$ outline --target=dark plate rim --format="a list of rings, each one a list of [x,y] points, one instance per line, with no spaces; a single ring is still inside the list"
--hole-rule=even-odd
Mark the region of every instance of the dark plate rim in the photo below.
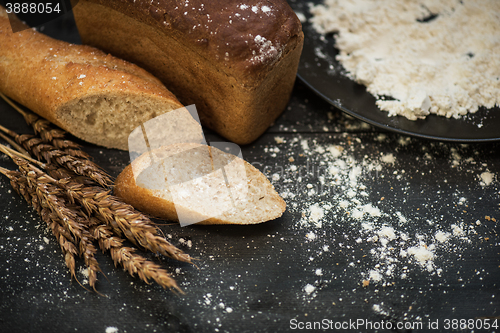
[[[306,86],[313,91],[321,98],[347,114],[379,128],[387,131],[415,137],[438,141],[465,143],[484,143],[500,141],[500,108],[496,107],[491,109],[481,108],[475,113],[470,113],[460,119],[448,118],[431,114],[424,119],[411,121],[402,116],[389,116],[387,112],[380,110],[374,103],[375,97],[366,91],[365,87],[358,84],[344,75],[340,71],[336,71],[334,75],[327,73],[324,68],[330,64],[341,67],[335,59],[334,54],[330,54],[330,62],[317,56],[314,49],[318,47],[327,48],[327,52],[336,52],[332,34],[320,40],[320,34],[315,31],[308,20],[302,23],[304,35],[304,45],[296,77]],[[309,6],[310,1],[291,1],[292,8],[301,12],[309,19],[311,15],[303,10]],[[314,3],[320,3],[322,0],[315,0]],[[481,128],[476,124],[481,124]]]
[[[341,104],[331,99],[320,91],[312,84],[307,80],[303,78],[301,74],[297,72],[297,78],[305,85],[320,97],[343,112],[349,115],[376,127],[387,130],[388,131],[410,136],[432,140],[462,143],[484,143],[500,141],[500,137],[496,138],[455,138],[436,135],[432,135],[416,132],[406,130],[384,123],[378,122],[362,115],[345,107]]]

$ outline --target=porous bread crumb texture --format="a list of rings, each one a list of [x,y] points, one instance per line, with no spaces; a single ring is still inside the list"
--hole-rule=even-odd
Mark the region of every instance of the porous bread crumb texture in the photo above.
[[[56,113],[56,117],[64,126],[67,131],[80,138],[86,138],[87,141],[105,146],[109,148],[116,148],[124,150],[128,150],[128,138],[130,134],[136,127],[157,116],[176,109],[181,104],[174,104],[164,101],[160,98],[146,97],[141,95],[121,93],[109,93],[107,94],[92,94],[83,98],[72,100],[59,108]],[[89,138],[89,133],[93,134]]]
[[[232,155],[212,147],[192,143],[190,144],[176,144],[153,150],[150,155],[144,154],[137,159],[118,176],[115,183],[115,193],[128,203],[151,215],[172,220],[178,220],[179,216],[206,217],[199,224],[255,224],[278,218],[285,210],[285,204],[266,177],[252,165]],[[150,164],[150,156],[158,163]],[[218,169],[225,166],[225,175]]]
[[[336,46],[340,51],[337,59],[348,72],[348,76],[367,87],[367,91],[377,98],[376,104],[380,109],[388,112],[390,116],[401,115],[411,120],[423,118],[430,114],[448,117],[460,118],[468,113],[474,113],[481,107],[492,108],[500,105],[500,58],[490,56],[500,53],[500,2],[496,0],[418,0],[402,1],[382,0],[378,1],[356,0],[338,1],[326,0],[323,5],[313,6],[311,10],[313,25],[319,33],[336,33]]]

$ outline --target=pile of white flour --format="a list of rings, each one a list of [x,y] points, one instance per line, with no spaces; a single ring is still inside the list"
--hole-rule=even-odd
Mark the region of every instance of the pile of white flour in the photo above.
[[[367,86],[367,90],[378,99],[377,104],[380,109],[388,111],[391,116],[402,115],[412,120],[425,117],[429,114],[458,118],[463,115],[476,112],[481,105],[490,108],[500,104],[500,0],[408,0],[404,1],[382,0],[325,0],[325,4],[311,7],[311,23],[319,33],[338,32],[335,43],[340,51],[337,59],[349,73],[351,78]]]

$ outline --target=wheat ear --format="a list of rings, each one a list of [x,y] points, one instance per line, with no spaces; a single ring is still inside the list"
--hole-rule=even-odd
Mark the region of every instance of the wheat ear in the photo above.
[[[154,253],[158,252],[165,256],[184,262],[192,263],[192,258],[187,254],[170,243],[163,237],[158,235],[158,229],[148,217],[137,211],[130,205],[126,204],[116,197],[109,194],[109,191],[104,191],[98,187],[85,186],[67,178],[59,180],[59,185],[67,191],[69,197],[76,201],[86,210],[88,215],[92,212],[102,221],[110,226],[119,235],[124,234],[126,238],[133,242]]]
[[[76,277],[75,264],[75,257],[78,253],[76,247],[73,243],[73,237],[60,224],[48,208],[43,208],[34,190],[30,188],[25,177],[19,171],[12,171],[4,168],[0,168],[0,172],[9,178],[12,188],[19,194],[37,211],[41,218],[47,225],[47,226],[52,232],[59,244],[63,253],[65,263],[69,270],[72,277],[81,285],[81,284]]]
[[[91,232],[94,238],[97,239],[100,247],[103,251],[110,251],[113,260],[116,267],[119,263],[131,276],[138,275],[140,279],[148,284],[150,279],[155,281],[164,288],[174,289],[182,293],[183,293],[175,281],[166,270],[149,260],[135,253],[135,249],[123,245],[123,239],[114,236],[110,227],[106,225],[99,225],[92,228]]]
[[[21,158],[14,156],[10,156],[18,166],[23,176],[26,177],[28,187],[32,189],[39,201],[41,206],[50,210],[50,216],[68,230],[75,241],[79,246],[79,254],[83,257],[89,273],[89,285],[95,289],[95,284],[97,280],[97,273],[102,271],[95,257],[96,250],[92,243],[93,239],[86,228],[87,218],[78,208],[66,201],[64,197],[64,192],[58,187],[54,185],[54,180],[40,170]]]
[[[24,169],[27,174],[30,171],[39,177],[39,180],[43,181],[46,186],[50,186],[55,190],[64,189],[71,203],[78,202],[86,211],[89,216],[93,211],[101,221],[111,226],[118,235],[124,234],[126,238],[135,244],[140,246],[154,253],[159,253],[177,260],[185,262],[192,263],[192,258],[187,254],[173,245],[158,233],[158,229],[148,217],[137,211],[130,205],[126,204],[116,197],[109,194],[110,192],[96,186],[87,186],[81,183],[73,181],[72,178],[54,179],[28,163],[17,157],[11,156],[19,167]],[[11,150],[4,146],[0,145],[0,150],[7,154],[19,154]],[[39,166],[46,167],[46,165],[38,162]],[[68,230],[72,230],[70,224]]]
[[[40,160],[44,160],[48,163],[57,165],[65,168],[79,175],[87,177],[91,179],[101,186],[106,188],[112,185],[112,178],[100,167],[95,163],[88,159],[86,153],[78,149],[73,148],[64,150],[57,147],[52,144],[32,135],[26,134],[20,135],[0,125],[0,130],[14,138],[18,145],[9,141],[16,149],[24,153],[26,152]],[[68,143],[72,141],[64,140],[60,142]]]

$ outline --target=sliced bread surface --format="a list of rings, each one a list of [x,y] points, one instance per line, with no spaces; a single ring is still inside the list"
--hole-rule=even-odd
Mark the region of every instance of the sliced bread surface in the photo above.
[[[195,143],[180,143],[158,148],[142,155],[127,166],[117,178],[115,184],[115,195],[142,211],[156,217],[182,222],[190,219],[198,224],[255,224],[275,219],[281,216],[287,206],[267,178],[256,168],[240,158],[213,147]]]

